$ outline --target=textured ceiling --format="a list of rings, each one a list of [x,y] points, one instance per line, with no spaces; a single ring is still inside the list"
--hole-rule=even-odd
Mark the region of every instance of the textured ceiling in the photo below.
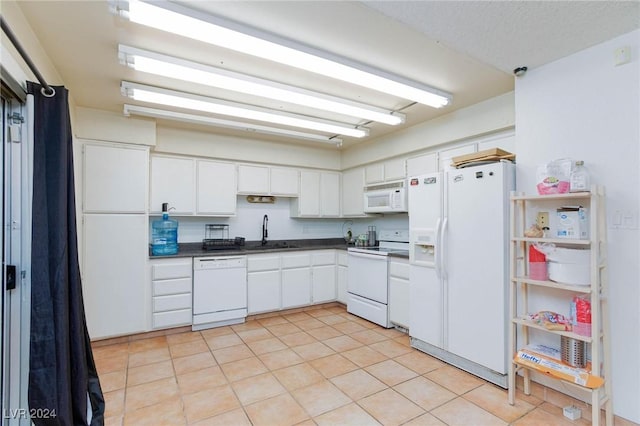
[[[91,1],[17,1],[18,6],[62,77],[63,82],[49,82],[66,85],[78,106],[122,113],[123,103],[134,103],[120,95],[120,81],[125,80],[194,93],[355,124],[364,124],[330,113],[320,113],[283,102],[269,101],[137,72],[118,63],[117,46],[121,43],[239,72],[391,109],[400,109],[408,116],[405,125],[393,126],[378,123],[366,124],[371,130],[370,137],[361,139],[343,137],[345,148],[423,122],[513,90],[512,68],[522,65],[533,67],[554,60],[637,28],[640,22],[637,2],[553,2],[385,1],[375,2],[335,1],[183,1],[185,6],[224,18],[378,68],[453,93],[453,103],[441,110],[414,104],[409,101],[286,67],[127,22],[110,14],[108,1]],[[319,143],[195,125],[189,125],[202,131],[301,144]],[[185,126],[165,121],[164,126]],[[333,145],[321,144],[332,149]]]
[[[520,66],[536,67],[631,31],[640,27],[640,2],[636,1],[365,1],[366,5],[415,29],[446,46],[506,72]]]

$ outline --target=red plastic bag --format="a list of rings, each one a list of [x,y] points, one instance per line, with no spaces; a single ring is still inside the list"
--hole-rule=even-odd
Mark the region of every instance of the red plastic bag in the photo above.
[[[546,260],[546,255],[541,251],[534,245],[529,246],[529,262],[545,262]]]
[[[575,308],[573,321],[574,323],[591,324],[591,306],[590,302],[587,298],[579,296],[574,296],[573,301]]]

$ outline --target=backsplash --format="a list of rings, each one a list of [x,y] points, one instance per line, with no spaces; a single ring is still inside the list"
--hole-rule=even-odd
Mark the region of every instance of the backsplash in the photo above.
[[[179,243],[200,242],[205,236],[205,224],[229,224],[229,238],[243,237],[247,240],[260,240],[262,235],[262,219],[265,214],[269,216],[268,227],[269,239],[275,240],[329,238],[342,238],[350,227],[354,236],[366,232],[368,226],[375,225],[378,230],[385,229],[408,229],[408,214],[399,214],[376,217],[354,219],[350,218],[302,219],[290,217],[290,198],[276,198],[275,203],[271,204],[248,203],[245,196],[238,196],[237,203],[237,215],[233,217],[190,217],[170,216],[179,221],[178,238]],[[152,216],[149,221],[157,220],[158,216]]]

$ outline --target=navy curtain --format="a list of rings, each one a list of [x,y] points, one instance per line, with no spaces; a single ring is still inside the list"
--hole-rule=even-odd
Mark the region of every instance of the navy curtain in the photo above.
[[[32,256],[30,362],[28,396],[30,413],[36,416],[31,420],[37,425],[88,425],[88,400],[90,401],[91,425],[104,425],[104,399],[95,366],[86,324],[78,259],[73,163],[72,136],[68,105],[68,91],[63,87],[54,87],[55,94],[52,98],[44,95],[39,84],[28,82],[28,93],[34,96],[34,154],[32,240]]]

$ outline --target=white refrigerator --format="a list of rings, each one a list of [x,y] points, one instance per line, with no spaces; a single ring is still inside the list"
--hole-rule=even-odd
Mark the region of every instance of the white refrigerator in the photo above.
[[[410,240],[410,318],[409,331],[412,346],[506,388],[508,320],[508,254],[509,194],[515,187],[515,165],[504,161],[408,178],[408,189]]]

